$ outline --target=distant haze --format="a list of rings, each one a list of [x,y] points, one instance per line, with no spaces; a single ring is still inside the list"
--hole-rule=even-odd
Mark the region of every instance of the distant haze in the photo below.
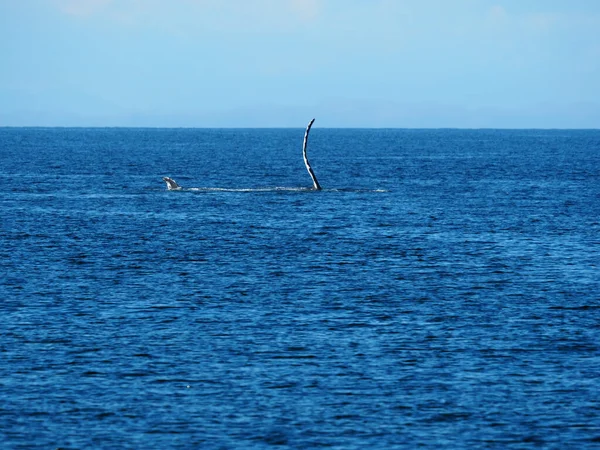
[[[133,0],[0,0],[0,126],[286,127],[302,127],[314,116],[321,127],[600,128],[600,1],[591,0]]]

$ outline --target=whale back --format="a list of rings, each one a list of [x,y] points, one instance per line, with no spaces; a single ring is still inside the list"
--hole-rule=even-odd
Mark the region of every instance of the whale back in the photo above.
[[[177,182],[171,178],[167,177],[162,177],[163,181],[165,181],[168,190],[181,190],[182,188],[183,187],[179,186]]]

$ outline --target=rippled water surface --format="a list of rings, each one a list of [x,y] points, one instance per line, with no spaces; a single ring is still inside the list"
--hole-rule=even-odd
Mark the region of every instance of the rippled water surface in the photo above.
[[[0,129],[0,442],[4,449],[173,448],[433,448],[599,448],[600,432],[600,131],[337,130],[313,128],[308,154],[324,191],[314,192],[301,158],[302,129],[254,130],[138,129]],[[162,176],[171,176],[189,190],[167,192]]]

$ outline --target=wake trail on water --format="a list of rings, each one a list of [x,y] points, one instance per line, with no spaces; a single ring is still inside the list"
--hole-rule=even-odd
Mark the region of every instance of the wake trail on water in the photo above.
[[[229,188],[207,187],[193,187],[189,188],[182,188],[175,190],[173,189],[169,191],[184,192],[193,192],[197,193],[201,192],[210,193],[222,192],[243,193],[277,192],[308,192],[313,193],[318,192],[363,193],[380,193],[389,192],[388,190],[382,189],[370,189],[348,188],[333,188],[316,190],[308,187],[270,187],[248,188]]]

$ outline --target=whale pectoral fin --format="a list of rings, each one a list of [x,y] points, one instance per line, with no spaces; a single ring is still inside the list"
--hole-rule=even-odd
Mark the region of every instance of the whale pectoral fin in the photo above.
[[[315,190],[320,190],[322,189],[310,164],[307,157],[307,148],[309,133],[312,126],[315,120],[314,117],[309,123],[307,127],[304,135],[303,144],[303,157],[305,165],[310,176],[313,182],[313,186]]]
[[[180,190],[182,189],[175,180],[172,179],[168,177],[162,177],[163,181],[166,183],[168,191],[169,190]]]

